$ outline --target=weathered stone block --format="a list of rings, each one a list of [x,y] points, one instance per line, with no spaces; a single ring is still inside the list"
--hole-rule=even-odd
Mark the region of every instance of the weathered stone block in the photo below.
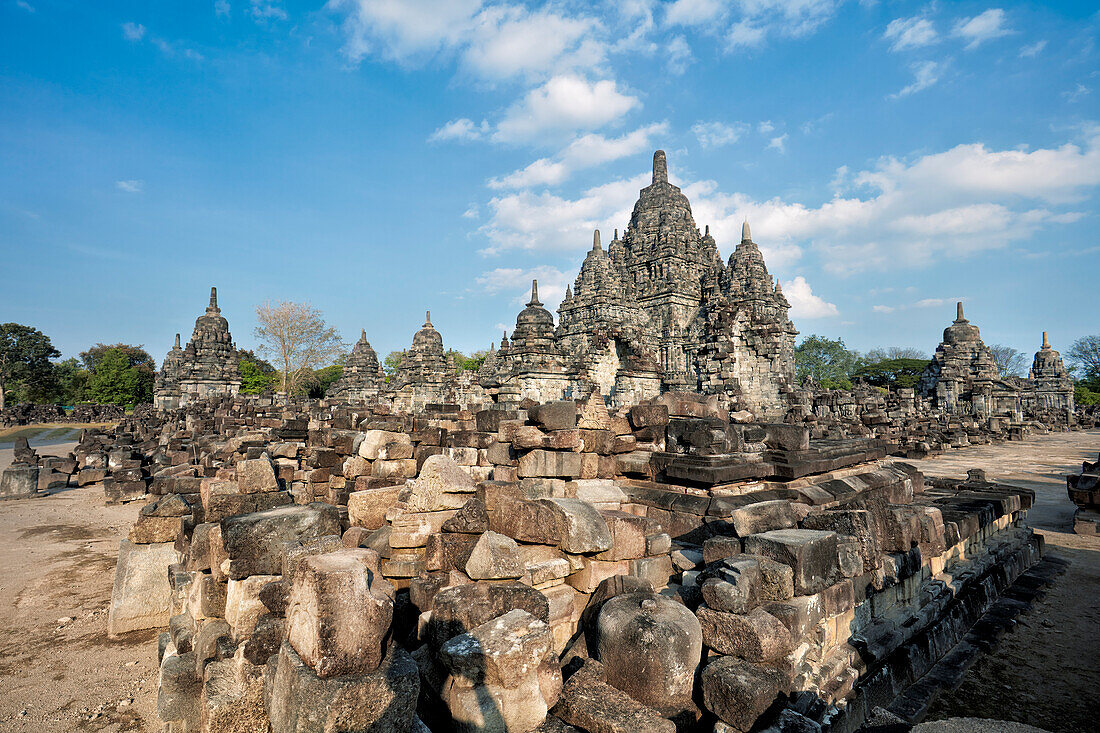
[[[702,630],[702,641],[710,648],[721,654],[734,656],[756,662],[772,661],[784,655],[790,650],[792,642],[789,630],[777,618],[758,607],[746,614],[725,613],[701,605],[696,611]]]
[[[373,550],[354,548],[304,558],[294,579],[287,611],[287,639],[302,660],[321,678],[364,674],[375,670],[381,662],[393,615],[393,586],[378,574],[380,558]]]
[[[229,578],[240,579],[253,575],[277,574],[282,572],[282,556],[281,551],[283,543],[340,534],[339,512],[336,507],[326,504],[315,503],[307,505],[288,506],[228,518],[222,522],[222,540],[230,562]]]
[[[790,566],[793,571],[794,592],[798,595],[813,594],[843,578],[838,560],[838,538],[834,532],[800,529],[782,529],[749,536],[744,539],[744,548],[747,553],[760,555]]]
[[[701,674],[701,684],[705,706],[722,721],[741,731],[748,731],[775,700],[780,690],[780,679],[777,671],[733,657],[720,657],[710,662]]]
[[[167,568],[177,561],[177,554],[171,543],[137,545],[123,539],[120,545],[107,624],[108,635],[113,637],[126,632],[165,626],[169,620],[171,591],[169,586]]]
[[[581,463],[579,454],[570,452],[555,452],[544,450],[533,450],[520,457],[518,465],[518,476],[523,477],[541,477],[576,478],[581,475]]]

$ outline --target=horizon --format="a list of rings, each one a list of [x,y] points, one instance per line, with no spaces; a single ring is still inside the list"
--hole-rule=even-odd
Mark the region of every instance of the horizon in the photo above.
[[[764,3],[752,10],[705,2],[558,3],[456,2],[382,9],[372,0],[210,2],[201,13],[134,3],[88,8],[42,0],[1,3],[0,147],[8,164],[0,175],[0,250],[7,272],[0,319],[37,327],[69,358],[97,343],[139,343],[160,365],[178,332],[185,343],[214,285],[237,348],[254,351],[255,307],[270,299],[312,303],[351,347],[362,328],[379,356],[407,348],[429,309],[447,348],[471,354],[510,334],[535,278],[547,309],[553,313],[599,228],[605,241],[624,229],[656,148],[668,151],[669,180],[683,189],[701,231],[709,225],[726,260],[745,220],[790,303],[799,334],[842,339],[851,350],[912,346],[931,356],[960,301],[987,344],[1008,344],[1031,359],[1046,332],[1055,351],[1098,330],[1093,294],[1100,251],[1095,222],[1100,171],[1100,108],[1097,103],[1099,14],[1087,3]]]

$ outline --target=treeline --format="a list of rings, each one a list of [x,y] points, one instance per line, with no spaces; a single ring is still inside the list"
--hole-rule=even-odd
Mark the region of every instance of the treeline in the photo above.
[[[885,349],[875,349],[862,353],[847,348],[842,339],[831,339],[811,334],[797,345],[795,351],[796,375],[800,383],[808,377],[825,389],[851,390],[855,382],[860,381],[883,389],[915,388],[931,358],[919,349],[908,347],[892,347]],[[1065,355],[1066,366],[1074,379],[1076,403],[1086,406],[1100,404],[1100,336],[1088,336],[1075,340]],[[1024,353],[1006,345],[994,344],[989,346],[1002,376],[1024,376],[1029,365]]]
[[[156,365],[153,359],[141,346],[99,343],[80,353],[79,358],[54,361],[62,355],[43,332],[31,327],[14,323],[0,324],[0,408],[9,403],[47,403],[71,406],[83,403],[115,404],[128,407],[152,401]]]

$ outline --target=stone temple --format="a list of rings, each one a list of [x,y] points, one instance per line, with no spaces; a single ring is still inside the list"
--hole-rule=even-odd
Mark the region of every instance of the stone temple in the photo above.
[[[957,316],[952,325],[945,329],[943,339],[922,375],[918,388],[924,396],[932,399],[935,408],[946,414],[966,414],[981,420],[1004,418],[1014,422],[1023,421],[1026,412],[1030,417],[1058,418],[1051,422],[1070,422],[1074,408],[1073,385],[1058,352],[1051,349],[1045,331],[1041,350],[1035,355],[1029,378],[1002,377],[992,351],[983,342],[978,327],[966,320],[961,301],[957,306]]]
[[[377,396],[384,385],[383,373],[376,353],[367,340],[364,328],[360,338],[344,362],[341,378],[328,389],[327,395],[334,398],[350,401],[367,401]]]
[[[788,317],[789,304],[772,279],[746,222],[740,244],[724,264],[708,228],[701,233],[693,220],[689,199],[668,180],[665,152],[654,153],[652,183],[641,191],[626,229],[603,249],[598,230],[577,278],[560,305],[558,324],[538,300],[536,286],[527,307],[519,314],[510,344],[506,337],[484,365],[478,379],[487,392],[499,400],[516,397],[543,400],[583,397],[598,389],[612,404],[631,404],[669,390],[687,390],[717,395],[724,408],[750,410],[762,416],[783,417],[787,395],[794,386],[794,327]]]
[[[154,403],[157,408],[174,409],[218,395],[236,396],[242,383],[238,367],[238,354],[229,331],[228,323],[218,306],[216,288],[212,286],[209,303],[204,314],[197,318],[191,340],[181,350],[179,333],[176,337],[174,347],[169,351],[157,376],[154,388]]]

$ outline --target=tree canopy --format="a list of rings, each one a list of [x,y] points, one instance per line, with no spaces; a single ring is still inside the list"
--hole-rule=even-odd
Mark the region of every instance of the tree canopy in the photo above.
[[[852,378],[861,379],[874,386],[890,388],[914,388],[918,384],[920,377],[928,363],[928,359],[916,358],[895,358],[882,360],[872,363],[862,365],[853,372]]]
[[[28,393],[26,398],[33,399],[34,394],[45,393],[56,388],[55,375],[51,359],[61,355],[45,334],[35,328],[15,323],[0,324],[0,409],[5,406],[5,391],[18,384]]]
[[[999,371],[1002,377],[1009,376],[1023,376],[1023,371],[1026,365],[1025,357],[1023,353],[1016,349],[1010,346],[1002,344],[994,344],[989,346],[990,351],[992,352]]]
[[[846,348],[842,339],[830,339],[815,335],[809,335],[795,349],[796,376],[801,381],[809,377],[823,387],[833,389],[851,389],[850,377],[858,364],[858,354]]]
[[[1100,392],[1100,335],[1091,335],[1076,339],[1066,354],[1075,378],[1092,392]]]
[[[154,381],[154,371],[150,363],[136,355],[135,351],[141,351],[140,347],[115,348],[109,347],[98,355],[95,361],[96,367],[91,372],[86,385],[86,393],[89,399],[97,403],[115,404],[131,407],[137,404],[152,402]]]
[[[321,311],[308,304],[281,301],[277,304],[265,303],[256,308],[258,325],[255,329],[255,337],[260,342],[259,351],[273,359],[280,368],[280,393],[285,394],[296,394],[307,390],[313,370],[320,368],[346,352],[346,346],[339,337],[335,329],[326,324]]]

